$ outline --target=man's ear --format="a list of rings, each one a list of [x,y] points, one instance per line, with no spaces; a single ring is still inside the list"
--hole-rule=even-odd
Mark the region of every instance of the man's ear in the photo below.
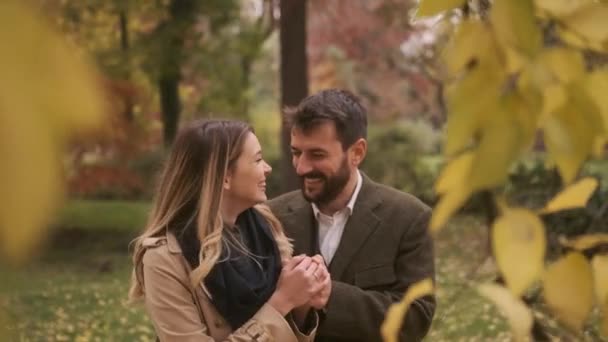
[[[352,164],[357,167],[362,163],[366,155],[367,149],[367,142],[364,138],[360,138],[350,147]]]

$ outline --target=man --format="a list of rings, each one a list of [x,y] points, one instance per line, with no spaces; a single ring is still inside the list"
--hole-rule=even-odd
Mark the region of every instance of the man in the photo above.
[[[432,211],[427,206],[413,196],[374,182],[358,169],[367,151],[367,123],[366,110],[355,96],[347,91],[333,89],[323,91],[304,99],[299,106],[288,111],[290,118],[292,159],[297,175],[301,178],[302,188],[274,199],[268,203],[284,226],[288,236],[294,240],[295,253],[321,254],[328,265],[332,280],[332,287],[323,322],[319,328],[316,341],[381,341],[380,328],[389,306],[400,300],[410,285],[425,278],[434,278],[433,244],[426,228]],[[435,311],[435,297],[427,296],[414,302],[409,309],[399,339],[405,341],[420,341],[428,331]]]

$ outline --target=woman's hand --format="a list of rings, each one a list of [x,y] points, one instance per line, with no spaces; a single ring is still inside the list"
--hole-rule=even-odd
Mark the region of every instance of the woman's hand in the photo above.
[[[300,307],[307,303],[318,293],[322,290],[323,284],[319,282],[315,276],[315,273],[320,266],[313,258],[303,255],[298,255],[285,262],[274,293],[268,302],[283,315],[285,315],[296,307]]]
[[[319,264],[315,272],[315,277],[317,282],[320,286],[320,290],[315,294],[307,304],[310,307],[317,309],[321,309],[326,306],[328,301],[331,294],[331,290],[332,286],[331,277],[327,268],[324,261],[323,257],[318,254],[311,258]]]

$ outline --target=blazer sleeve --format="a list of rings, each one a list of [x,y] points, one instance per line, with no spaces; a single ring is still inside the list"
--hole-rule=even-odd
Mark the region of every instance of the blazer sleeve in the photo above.
[[[326,317],[319,327],[318,335],[335,339],[370,341],[381,341],[380,328],[390,305],[401,300],[406,290],[414,283],[423,279],[430,277],[434,280],[434,268],[432,239],[427,228],[431,213],[428,208],[417,217],[400,240],[398,254],[395,263],[395,272],[397,280],[390,289],[383,291],[364,290],[354,285],[336,281],[332,281],[332,291],[327,306]],[[429,330],[434,313],[436,304],[434,296],[425,296],[412,303],[405,318],[399,341],[420,341]]]
[[[145,307],[154,325],[159,341],[184,342],[205,342],[216,341],[209,335],[207,326],[193,298],[187,282],[189,281],[187,273],[183,266],[178,264],[168,255],[159,251],[162,247],[147,250],[144,256],[143,267],[145,294]],[[275,336],[293,332],[292,328],[285,318],[269,304],[264,304],[256,314],[242,326],[229,335],[224,341],[231,342],[257,341],[262,342],[275,340]],[[313,341],[315,330],[307,336],[295,331],[299,341]]]

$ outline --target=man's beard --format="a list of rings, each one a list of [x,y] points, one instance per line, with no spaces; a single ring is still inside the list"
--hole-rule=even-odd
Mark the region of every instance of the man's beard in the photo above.
[[[302,192],[303,196],[307,201],[315,203],[317,205],[324,205],[329,203],[335,199],[342,191],[350,179],[350,170],[348,166],[347,158],[345,156],[337,172],[334,176],[329,177],[318,171],[312,171],[304,175],[300,176]],[[304,181],[306,178],[319,179],[321,180],[321,187],[319,192],[311,196],[306,191]]]

